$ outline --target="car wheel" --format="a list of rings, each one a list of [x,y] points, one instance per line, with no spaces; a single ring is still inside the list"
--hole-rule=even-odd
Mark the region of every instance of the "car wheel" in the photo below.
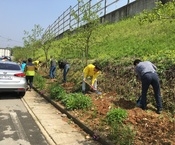
[[[21,98],[23,98],[24,97],[26,92],[18,92],[18,96]]]

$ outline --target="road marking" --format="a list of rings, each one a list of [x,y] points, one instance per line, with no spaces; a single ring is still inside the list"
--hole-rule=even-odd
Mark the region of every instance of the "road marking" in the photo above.
[[[14,112],[10,112],[10,115],[13,123],[18,135],[19,139],[26,140],[24,141],[29,141],[25,132],[19,119],[16,113]]]

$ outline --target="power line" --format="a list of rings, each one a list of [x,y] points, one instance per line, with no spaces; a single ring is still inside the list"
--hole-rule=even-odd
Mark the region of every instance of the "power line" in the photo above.
[[[5,37],[1,35],[0,34],[0,38],[6,39],[8,41],[12,41],[20,43],[24,43],[20,41],[19,41],[9,38]]]

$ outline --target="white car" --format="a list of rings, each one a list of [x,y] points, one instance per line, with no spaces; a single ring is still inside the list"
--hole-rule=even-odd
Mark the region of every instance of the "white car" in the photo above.
[[[20,65],[15,62],[7,61],[0,61],[0,92],[18,92],[16,93],[20,96],[18,97],[23,97],[25,95],[27,88],[26,76],[25,75],[21,69]]]

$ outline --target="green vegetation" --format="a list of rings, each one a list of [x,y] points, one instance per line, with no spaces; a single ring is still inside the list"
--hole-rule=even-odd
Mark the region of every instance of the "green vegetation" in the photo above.
[[[45,87],[46,83],[46,80],[39,74],[37,72],[34,78],[34,84],[37,89],[41,90],[45,89],[46,85]]]
[[[134,135],[133,129],[129,126],[122,123],[127,119],[127,111],[123,109],[119,108],[115,108],[111,109],[107,114],[106,117],[106,121],[109,126],[110,124],[110,132],[109,139],[110,137],[112,141],[113,140],[116,144],[125,145],[131,145],[133,144],[135,133]]]
[[[61,101],[60,100],[64,99],[65,95],[66,97],[66,91],[59,85],[61,84],[55,83],[54,83],[50,85],[49,90],[50,95],[51,99],[57,100]]]
[[[174,8],[174,1],[173,3],[162,5],[158,5],[152,13],[146,11],[137,16],[133,18],[129,18],[112,24],[103,24],[102,23],[103,27],[99,26],[92,32],[89,30],[92,34],[90,37],[92,37],[92,39],[96,38],[96,41],[92,45],[86,44],[88,48],[91,47],[91,49],[88,49],[89,59],[97,59],[101,61],[111,61],[116,60],[120,63],[129,62],[136,58],[140,57],[144,60],[150,60],[156,62],[170,61],[174,62],[175,53],[174,52],[174,45],[175,47],[174,41],[175,37],[174,32],[175,32],[174,23],[174,19],[159,19],[163,17],[151,20],[152,23],[145,22],[151,18],[152,18],[159,9],[163,9],[167,8],[169,10]],[[82,58],[83,56],[82,52],[80,52],[78,48],[79,48],[86,43],[80,39],[84,38],[79,33],[75,35],[74,34],[66,33],[64,38],[52,42],[49,51],[49,55],[52,55],[58,58],[62,57],[68,59]],[[42,48],[38,47],[35,53],[35,59],[37,58],[44,59],[44,54]],[[173,16],[172,10],[169,17],[173,18],[174,14]],[[34,26],[36,30],[39,27]],[[32,35],[27,37],[31,38],[34,34]],[[14,50],[14,55],[17,54]],[[81,51],[85,51],[83,48]],[[89,37],[88,35],[84,37]]]
[[[90,97],[86,96],[81,93],[72,93],[71,95],[71,93],[67,95],[66,96],[62,101],[64,105],[65,105],[68,110],[81,109],[90,109],[90,108],[92,105],[92,101]]]
[[[126,110],[119,108],[116,108],[112,109],[108,112],[106,116],[106,120],[109,125],[114,124],[120,124],[127,118],[127,114]]]
[[[114,142],[115,142],[116,145],[120,144],[121,145],[134,145],[134,141],[135,133],[132,128],[132,126],[120,124],[113,124],[111,128],[111,132],[109,136],[110,139]]]
[[[80,93],[74,93],[66,94],[66,91],[60,86],[61,85],[57,83],[53,83],[49,88],[49,92],[51,99],[53,99],[57,101],[60,101],[66,108],[66,109],[70,110],[79,109],[90,109],[92,105],[92,100],[88,97]]]

